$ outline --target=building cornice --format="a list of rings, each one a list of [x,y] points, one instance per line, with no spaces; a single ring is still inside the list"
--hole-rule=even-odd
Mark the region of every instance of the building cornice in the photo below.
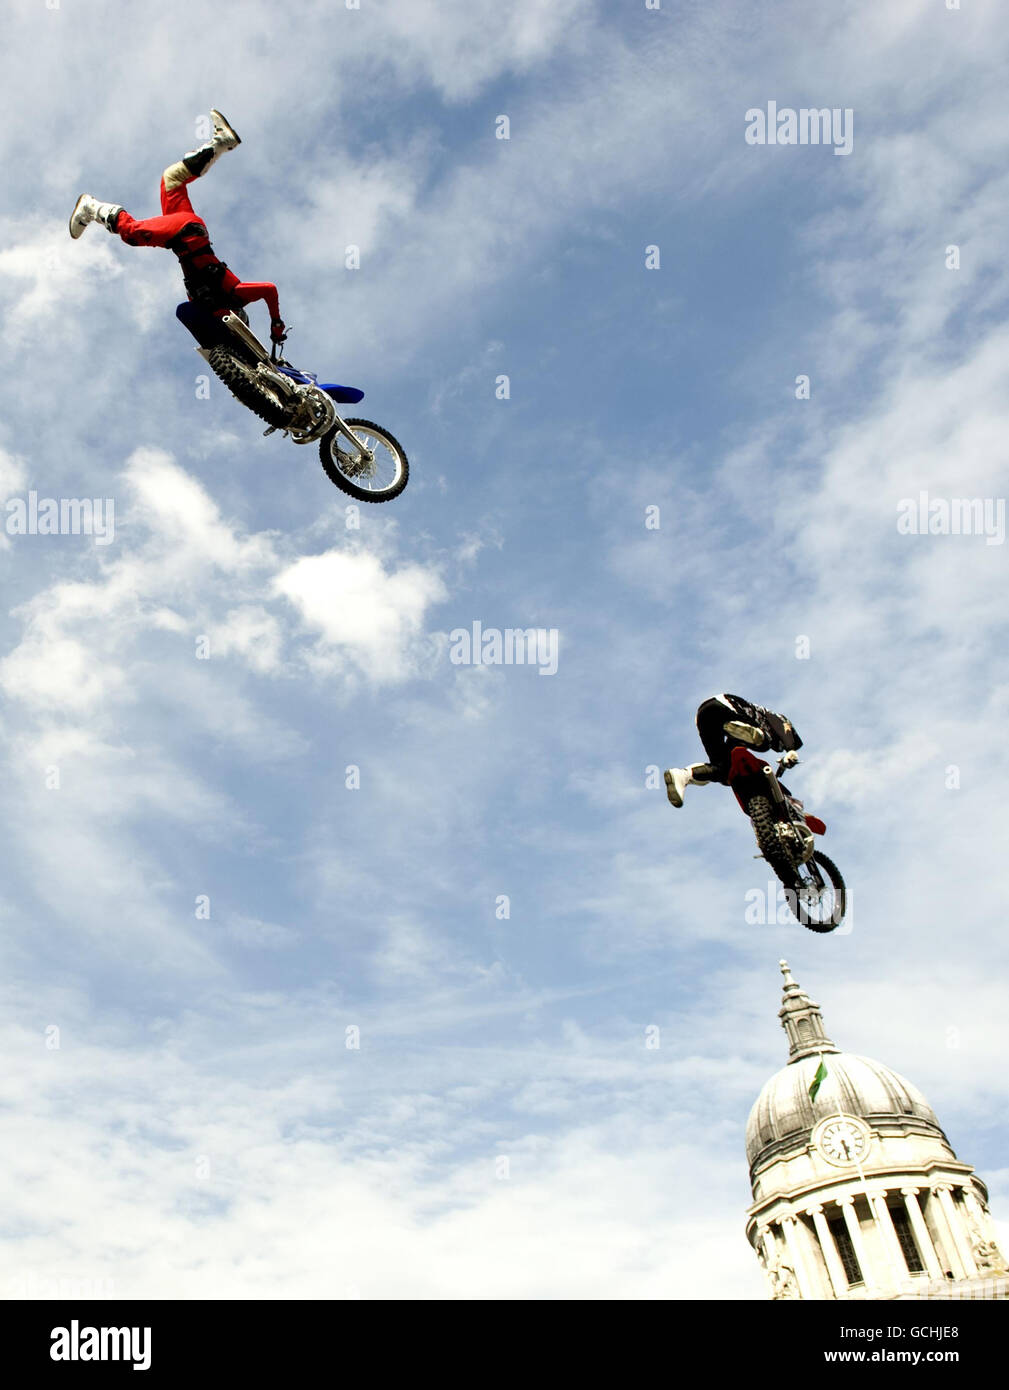
[[[987,1202],[987,1187],[970,1166],[957,1160],[945,1162],[937,1160],[919,1165],[905,1163],[864,1170],[864,1180],[857,1174],[826,1180],[821,1176],[803,1185],[770,1195],[748,1208],[746,1229],[748,1238],[752,1226],[761,1224],[761,1216],[773,1207],[781,1206],[781,1215],[796,1215],[812,1204],[825,1204],[843,1197],[862,1195],[866,1188],[888,1188],[895,1185],[937,1187],[945,1176],[951,1178],[956,1186],[976,1186],[981,1189]]]

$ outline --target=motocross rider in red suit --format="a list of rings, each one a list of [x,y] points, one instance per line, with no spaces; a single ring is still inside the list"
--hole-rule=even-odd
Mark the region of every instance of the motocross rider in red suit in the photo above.
[[[70,234],[76,240],[90,223],[96,220],[129,245],[162,247],[172,250],[179,260],[188,297],[217,316],[236,311],[246,322],[245,305],[263,299],[271,315],[271,339],[283,343],[287,332],[280,316],[277,288],[270,282],[243,282],[215,255],[204,221],[196,214],[189,199],[188,184],[203,175],[221,155],[241,143],[240,138],[219,111],[210,110],[214,129],[210,140],[165,169],[160,186],[161,216],[138,220],[119,205],[99,202],[89,194],[81,194],[70,218]]]

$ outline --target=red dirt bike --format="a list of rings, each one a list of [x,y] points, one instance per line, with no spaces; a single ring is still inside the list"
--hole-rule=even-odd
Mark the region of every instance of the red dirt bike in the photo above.
[[[847,904],[847,890],[837,866],[815,846],[814,836],[826,833],[825,822],[805,811],[802,804],[780,781],[784,769],[794,767],[799,761],[795,752],[785,753],[774,770],[748,747],[734,746],[730,755],[728,782],[740,806],[751,821],[760,853],[783,884],[788,908],[802,925],[817,933],[833,932],[843,919]]]

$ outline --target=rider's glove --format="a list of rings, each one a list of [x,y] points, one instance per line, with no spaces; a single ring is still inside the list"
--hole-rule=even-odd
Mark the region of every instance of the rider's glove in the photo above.
[[[275,318],[271,320],[271,340],[275,343],[283,343],[287,338],[286,326],[283,320],[279,318]]]
[[[790,768],[795,766],[799,761],[798,755],[793,749],[784,754],[781,761],[784,766]]]

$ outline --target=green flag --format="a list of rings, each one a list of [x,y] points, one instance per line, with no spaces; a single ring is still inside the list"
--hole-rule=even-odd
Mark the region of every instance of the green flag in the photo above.
[[[810,1102],[814,1101],[823,1082],[827,1077],[828,1074],[826,1065],[821,1054],[818,1067],[809,1088],[809,1092]]]

